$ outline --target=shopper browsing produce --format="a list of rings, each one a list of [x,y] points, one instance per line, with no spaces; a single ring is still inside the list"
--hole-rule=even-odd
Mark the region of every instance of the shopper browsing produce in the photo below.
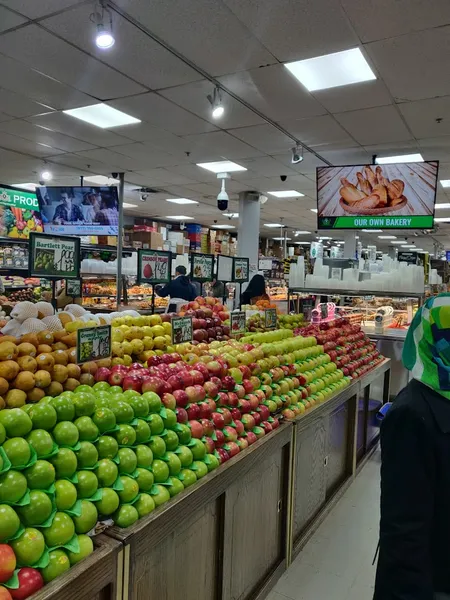
[[[377,572],[374,600],[392,600],[401,598],[418,600],[447,599],[450,592],[450,475],[450,294],[445,293],[429,299],[415,315],[407,335],[403,350],[403,362],[414,378],[398,395],[381,428],[381,448],[382,452],[381,485],[380,553]]]
[[[240,301],[241,305],[250,304],[256,304],[257,301],[262,300],[270,300],[270,299],[266,291],[266,287],[264,278],[261,274],[256,274],[250,281],[246,289],[241,296]]]
[[[162,287],[156,289],[156,293],[161,297],[165,297],[169,296],[173,299],[176,298],[188,301],[193,301],[196,296],[195,290],[186,274],[186,269],[182,264],[176,267],[175,275],[176,276],[174,280]]]

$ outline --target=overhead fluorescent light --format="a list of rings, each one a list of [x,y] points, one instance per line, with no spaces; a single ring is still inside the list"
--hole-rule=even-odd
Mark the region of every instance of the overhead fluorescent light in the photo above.
[[[15,183],[13,184],[9,184],[13,187],[15,187],[25,189],[31,191],[35,191],[39,184],[31,183]]]
[[[284,241],[286,239],[288,241],[292,240],[291,239],[290,237],[285,237],[287,238],[281,237],[275,237],[271,239],[274,239],[272,240],[280,241]]]
[[[239,217],[239,213],[222,213],[223,216],[229,218],[237,218]]]
[[[246,168],[234,162],[230,161],[214,161],[216,162],[198,163],[197,162],[197,166],[213,172],[214,173],[225,173],[241,171],[246,171]]]
[[[383,231],[384,230],[376,229],[363,229],[360,231],[368,233],[382,233]]]
[[[302,197],[305,195],[301,193],[294,190],[283,190],[281,191],[272,191],[266,192],[269,194],[278,198],[287,198]]]
[[[441,222],[445,223],[450,222],[450,217],[439,217],[434,219],[435,222]]]
[[[438,209],[449,209],[450,207],[450,203],[437,203],[439,204],[435,204],[435,208]]]
[[[416,153],[414,154],[400,155],[396,156],[384,157],[376,157],[375,162],[378,164],[401,163],[423,162],[424,160],[420,153]]]
[[[418,252],[424,252],[424,249],[422,248],[416,248],[414,249]]]
[[[450,179],[446,179],[448,180],[440,180],[441,185],[445,188],[450,187]]]
[[[120,183],[119,179],[112,178],[102,175],[87,175],[89,176],[84,176],[83,181],[87,181],[95,183],[98,185],[103,186],[111,186],[116,185]]]
[[[312,243],[309,241],[295,241],[294,244],[305,245],[309,245]]]
[[[314,208],[310,209],[311,211],[312,212],[317,213],[318,211],[318,209]]]
[[[166,201],[172,203],[181,205],[194,204],[198,204],[198,202],[187,198],[172,198],[170,199],[166,199]]]
[[[312,233],[310,231],[296,230],[295,233],[296,237],[298,235],[308,234]]]
[[[178,220],[182,221],[187,220],[193,220],[194,218],[189,216],[181,215],[176,215],[174,216],[166,216],[165,218],[174,220]]]
[[[125,202],[121,205],[125,208],[137,208],[138,206],[138,205],[130,203]]]
[[[94,125],[101,128],[108,128],[132,124],[141,122],[140,120],[135,118],[104,103],[91,105],[74,109],[64,110],[63,113]]]
[[[389,240],[390,239],[397,239],[397,236],[391,235],[379,235],[378,238],[381,239]]]
[[[273,228],[282,227],[284,226],[280,223],[268,223],[263,225],[266,227]]]
[[[396,240],[398,241],[393,241],[389,243],[391,244],[395,244],[395,245],[399,244],[400,245],[404,244],[404,241],[400,240]]]
[[[212,228],[219,229],[234,229],[235,227],[234,225],[224,224],[216,224],[212,225]]]
[[[343,51],[308,59],[293,62],[284,64],[286,68],[305,86],[308,91],[315,91],[377,79],[359,48],[352,49]]]
[[[404,248],[415,248],[415,245],[413,244],[403,244],[399,247]]]

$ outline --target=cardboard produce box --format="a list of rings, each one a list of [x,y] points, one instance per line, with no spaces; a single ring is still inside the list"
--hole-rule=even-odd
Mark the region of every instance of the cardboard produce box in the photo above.
[[[142,243],[142,248],[147,249],[162,250],[163,246],[163,237],[161,233],[157,232],[133,232],[133,243],[138,242]]]

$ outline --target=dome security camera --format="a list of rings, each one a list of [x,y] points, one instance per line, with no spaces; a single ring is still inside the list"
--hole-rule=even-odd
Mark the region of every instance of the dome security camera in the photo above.
[[[149,194],[147,193],[142,193],[141,192],[140,197],[141,202],[146,202],[146,201],[148,198]]]
[[[284,182],[286,181],[287,177],[286,175],[280,175],[280,180]]]

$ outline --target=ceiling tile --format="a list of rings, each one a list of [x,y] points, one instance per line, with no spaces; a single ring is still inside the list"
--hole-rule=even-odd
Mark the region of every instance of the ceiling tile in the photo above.
[[[62,155],[52,156],[49,160],[50,163],[61,165],[61,168],[70,168],[75,170],[79,176],[88,174],[89,173],[97,175],[101,175],[110,176],[112,170],[110,166],[100,161],[94,160],[92,158],[88,159],[79,155],[71,153],[61,154]]]
[[[183,139],[188,143],[188,147],[190,154],[189,159],[196,162],[206,162],[226,159],[235,160],[262,155],[260,151],[232,136],[224,131],[218,131],[207,133],[187,136]]]
[[[359,0],[341,0],[341,3],[357,33],[363,42],[367,42],[389,38],[413,32],[442,26],[450,23],[450,4],[445,0],[429,0],[425,2],[421,0],[378,0],[374,2],[363,3]]]
[[[355,145],[352,139],[330,115],[325,115],[306,119],[286,120],[281,121],[281,125],[291,133],[307,145],[313,147],[334,143],[350,145]],[[319,148],[316,149],[320,152]]]
[[[262,123],[265,121],[241,103],[234,99],[225,92],[221,92],[224,115],[219,119],[212,118],[212,108],[207,96],[213,94],[214,87],[212,83],[206,80],[200,81],[162,91],[161,95],[169,99],[181,107],[191,112],[221,128],[226,129],[240,127]]]
[[[90,16],[93,11],[93,3],[88,3],[45,20],[41,24],[66,40],[137,81],[149,88],[155,89],[178,85],[200,79],[200,75],[155,41],[119,15],[115,13],[113,20],[115,39],[115,45],[107,51],[97,48],[94,42],[93,33],[93,27],[89,25]]]
[[[51,156],[64,153],[63,150],[31,141],[5,133],[2,133],[0,137],[0,143],[3,148],[32,155],[33,156]]]
[[[13,12],[2,6],[0,6],[0,32],[2,32],[14,28],[24,23],[28,20],[17,13]]]
[[[450,161],[450,136],[443,136],[436,138],[426,138],[418,140],[418,144],[421,152],[425,160],[438,160],[447,162]]]
[[[226,87],[267,116],[275,120],[283,118],[296,117],[300,114],[305,117],[325,114],[325,109],[313,97],[293,76],[281,63],[247,71],[242,71],[224,76],[219,79]]]
[[[359,41],[352,29],[338,2],[334,0],[244,0],[225,0],[225,3],[246,26],[253,35],[258,39],[281,61],[299,60],[342,50],[357,45]]]
[[[86,150],[94,148],[91,144],[81,141],[60,133],[52,131],[23,120],[15,120],[0,124],[0,131],[14,135],[35,142],[49,145],[54,148],[68,152],[74,152]]]
[[[283,150],[289,151],[293,144],[293,140],[268,124],[254,126],[235,129],[231,129],[229,133],[261,151],[270,154],[274,154]]]
[[[406,140],[413,138],[405,125],[394,106],[387,106],[336,114],[335,117],[348,132],[361,144],[366,146],[372,144],[380,144],[384,142],[392,142]]]
[[[84,0],[2,0],[2,4],[26,16],[34,19],[39,18],[75,5],[83,1]]]
[[[80,156],[102,162],[109,166],[111,170],[118,171],[122,170],[129,171],[142,169],[146,167],[147,163],[146,159],[144,157],[136,158],[137,157],[131,158],[113,151],[112,149],[106,148],[97,148],[99,149],[90,150],[77,153]]]
[[[36,25],[31,25],[0,35],[0,52],[8,56],[12,57],[52,78],[70,85],[76,89],[100,99],[116,98],[141,92],[144,88],[131,80],[103,64]]]
[[[398,104],[398,107],[414,135],[418,138],[450,135],[450,96],[437,98]],[[438,123],[436,119],[442,120]]]
[[[128,157],[146,161],[149,168],[166,167],[177,165],[180,160],[179,158],[162,151],[149,144],[141,143],[134,143],[130,144],[126,144],[112,147],[113,151]]]
[[[51,109],[47,106],[34,101],[20,94],[4,89],[0,88],[0,110],[14,117],[24,117],[36,115],[49,112]]]
[[[443,76],[450,70],[450,26],[446,26],[416,33],[409,34],[368,44],[365,47],[374,64],[396,101],[404,102],[446,95],[450,95],[450,78]]]
[[[128,140],[122,136],[118,135],[112,131],[100,128],[65,114],[58,112],[54,112],[26,119],[33,123],[68,135],[72,137],[89,143],[95,146],[101,146],[101,147],[118,145],[126,143]]]
[[[387,105],[392,103],[391,97],[384,83],[380,80],[370,81],[318,91],[314,92],[314,96],[330,113],[335,113]]]
[[[273,56],[264,47],[232,13],[223,3],[216,0],[170,0],[154,0],[150,3],[146,0],[116,0],[116,4],[133,16],[151,31],[212,75],[216,76],[261,66],[276,62]]]
[[[201,133],[214,130],[216,127],[183,109],[164,98],[154,93],[147,93],[112,101],[109,104],[155,126],[160,127],[178,135],[187,135],[197,133]]]

